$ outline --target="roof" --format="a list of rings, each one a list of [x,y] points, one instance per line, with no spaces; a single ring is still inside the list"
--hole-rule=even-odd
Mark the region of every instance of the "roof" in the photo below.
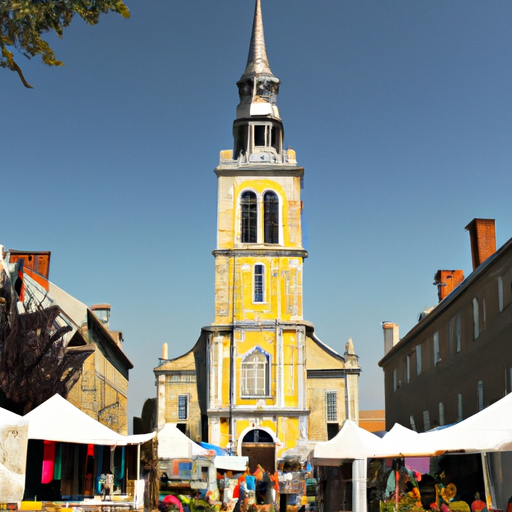
[[[434,307],[430,313],[425,316],[394,346],[389,351],[378,363],[381,368],[411,340],[433,322],[447,309],[452,305],[454,301],[471,286],[499,260],[507,254],[512,248],[512,237],[491,256],[481,264],[460,284],[446,297]]]
[[[23,417],[5,409],[0,408],[0,426],[8,425],[9,426],[16,425],[20,426],[25,425],[29,422]]]
[[[72,319],[75,324],[79,327],[87,322],[87,306],[83,303],[60,288],[51,282],[49,282],[49,293],[51,300],[55,302],[65,313],[68,316]]]
[[[257,75],[265,75],[271,77],[273,76],[269,64],[265,45],[261,6],[261,0],[256,0],[255,10],[248,59],[245,71],[240,80],[241,81],[246,78]]]
[[[371,458],[379,449],[381,445],[381,439],[374,434],[367,431],[361,428],[352,420],[346,420],[337,435],[331,440],[324,442],[320,442],[315,445],[313,456],[313,464],[318,465],[337,465],[344,460],[349,460]]]
[[[42,440],[71,443],[116,446],[121,446],[145,443],[154,437],[155,433],[126,436],[117,433],[87,415],[58,394],[56,394],[23,417],[29,422],[28,438]]]

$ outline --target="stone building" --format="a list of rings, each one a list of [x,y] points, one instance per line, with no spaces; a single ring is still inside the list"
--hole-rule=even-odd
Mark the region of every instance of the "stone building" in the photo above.
[[[47,251],[20,251],[11,249],[1,256],[0,270],[4,267],[12,274],[19,273],[19,308],[27,312],[33,311],[40,307],[45,308],[58,307],[58,315],[51,328],[52,332],[64,328],[68,331],[63,337],[66,353],[82,353],[82,363],[78,379],[66,396],[67,400],[87,414],[115,431],[124,435],[128,434],[127,409],[127,401],[129,370],[134,367],[124,352],[122,347],[123,337],[121,331],[110,331],[110,304],[101,304],[89,307],[78,300],[51,282],[49,278],[51,253]]]
[[[358,380],[360,369],[351,339],[343,357],[317,338],[313,324],[303,319],[303,263],[308,254],[302,244],[302,190],[304,169],[297,164],[295,151],[283,146],[283,125],[276,102],[280,83],[270,70],[264,38],[260,0],[257,0],[247,65],[237,84],[240,98],[233,127],[234,149],[221,151],[219,164],[215,170],[218,182],[217,246],[213,253],[215,260],[215,318],[213,323],[203,328],[195,346],[184,356],[169,360],[164,352],[160,365],[154,370],[157,380],[157,422],[160,429],[168,422],[177,423],[189,437],[232,449],[239,454],[252,454],[259,449],[259,457],[270,461],[299,442],[327,440],[337,432],[345,418],[358,419]]]
[[[465,280],[461,270],[438,270],[434,283],[438,288],[439,303],[422,314],[417,324],[399,341],[397,324],[384,323],[385,355],[379,364],[384,369],[386,422],[388,429],[396,422],[420,431],[460,421],[498,400],[512,390],[512,348],[510,342],[512,338],[512,238],[496,251],[495,224],[492,219],[475,219],[466,227],[470,235],[473,271]]]

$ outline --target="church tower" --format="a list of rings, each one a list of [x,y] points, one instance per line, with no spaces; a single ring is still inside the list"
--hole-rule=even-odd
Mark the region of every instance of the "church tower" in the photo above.
[[[245,70],[238,82],[239,101],[233,126],[233,149],[221,151],[219,164],[215,170],[218,183],[216,248],[213,252],[215,260],[215,321],[204,329],[195,347],[188,355],[164,363],[154,371],[157,377],[184,370],[186,358],[195,364],[202,440],[248,456],[272,471],[276,457],[302,440],[326,440],[337,432],[345,418],[358,419],[358,379],[360,368],[350,340],[344,358],[315,337],[313,325],[303,319],[303,264],[307,254],[302,244],[301,197],[304,169],[297,164],[295,151],[283,147],[284,129],[277,104],[280,82],[271,72],[265,44],[260,0],[256,0],[248,60]],[[176,421],[166,411],[165,388],[159,387],[159,427],[166,421]]]

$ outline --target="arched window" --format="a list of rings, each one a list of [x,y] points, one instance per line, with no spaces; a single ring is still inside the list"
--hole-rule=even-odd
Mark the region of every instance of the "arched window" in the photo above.
[[[242,243],[257,243],[257,204],[256,193],[249,191],[242,192],[241,201],[241,239]]]
[[[264,265],[260,264],[256,264],[254,267],[254,302],[261,303],[265,301],[265,284],[264,273],[265,269]]]
[[[271,191],[264,193],[264,243],[275,244],[279,243],[279,202],[277,194]]]
[[[242,396],[264,396],[268,395],[268,357],[258,349],[255,349],[244,358],[241,365],[241,374]]]

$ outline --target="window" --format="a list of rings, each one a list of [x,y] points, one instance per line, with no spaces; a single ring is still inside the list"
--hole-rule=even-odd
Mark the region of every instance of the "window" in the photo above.
[[[414,431],[416,431],[416,427],[414,417],[412,414],[410,417],[410,421],[411,429]]]
[[[259,348],[256,348],[243,359],[241,366],[242,396],[264,396],[268,395],[268,356],[262,352]]]
[[[337,422],[337,391],[326,391],[325,395],[326,413],[326,422]]]
[[[416,346],[416,372],[418,376],[419,374],[420,376],[422,367],[421,354],[421,345],[417,345],[419,346]]]
[[[271,124],[254,124],[253,127],[253,139],[255,148],[265,147],[266,148],[272,147],[278,152],[280,152],[281,142],[281,131],[279,127]]]
[[[498,302],[499,312],[502,312],[504,308],[503,293],[503,280],[501,276],[499,276],[498,279]]]
[[[406,382],[409,383],[410,383],[410,378],[411,374],[410,369],[411,371],[411,357],[409,354],[406,359]]]
[[[478,301],[475,297],[473,300],[473,310],[474,330],[474,339],[476,340],[479,336],[480,329],[479,320],[479,306]]]
[[[393,371],[393,391],[395,391],[399,388],[398,387],[397,371],[395,368]]]
[[[430,430],[431,426],[430,425],[430,419],[429,412],[430,411],[426,410],[423,412],[424,430],[425,431],[426,431]]]
[[[257,146],[267,146],[266,142],[267,136],[266,138],[266,134],[268,127],[269,126],[263,125],[255,125],[254,128],[254,145]]]
[[[484,406],[483,393],[483,381],[479,380],[477,386],[477,393],[478,411],[479,411],[483,410]]]
[[[242,243],[257,243],[257,202],[256,193],[249,191],[242,192],[241,201],[241,239]]]
[[[279,202],[277,194],[271,191],[264,194],[264,243],[273,244],[279,243]]]
[[[434,361],[434,365],[436,365],[440,362],[441,358],[440,358],[439,337],[439,333],[435,332],[433,336],[433,343]]]
[[[442,426],[445,424],[444,411],[444,405],[441,401],[439,404],[439,425]]]
[[[463,398],[462,394],[458,394],[457,407],[458,413],[458,417],[457,421],[462,421],[463,417]]]
[[[449,352],[450,356],[453,356],[454,352],[455,330],[455,318],[452,318],[448,323],[448,344]]]
[[[188,419],[188,395],[178,395],[178,419],[180,420],[184,420]]]
[[[265,301],[265,282],[264,275],[265,269],[264,265],[260,264],[256,264],[254,267],[254,302],[261,303]]]
[[[459,313],[456,317],[456,349],[457,353],[461,351],[461,318]]]

